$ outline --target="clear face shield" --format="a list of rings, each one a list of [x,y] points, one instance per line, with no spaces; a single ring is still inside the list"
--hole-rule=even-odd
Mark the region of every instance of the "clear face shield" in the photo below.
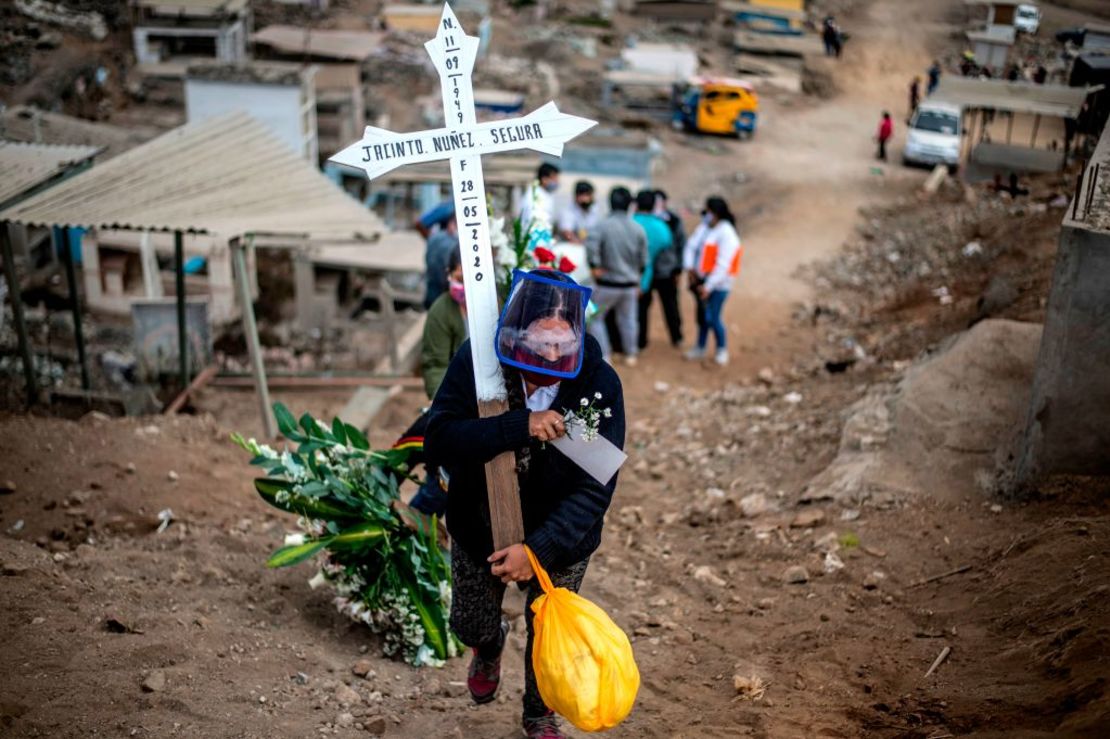
[[[579,373],[584,355],[585,333],[585,309],[592,291],[579,285],[566,275],[553,270],[536,270],[529,272],[515,270],[509,297],[501,314],[495,341],[496,352],[500,362],[524,371],[559,378],[573,378]]]

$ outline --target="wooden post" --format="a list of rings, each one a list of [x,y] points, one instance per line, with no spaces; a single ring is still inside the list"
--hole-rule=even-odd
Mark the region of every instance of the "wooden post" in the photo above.
[[[62,258],[66,275],[73,320],[76,346],[81,375],[82,389],[87,391],[91,389],[91,385],[82,322],[82,313],[70,241],[70,230],[67,226],[60,229],[63,235]]]
[[[250,285],[245,256],[245,247],[237,236],[228,244],[232,252],[241,307],[244,334],[248,348],[255,388],[261,411],[264,431],[266,439],[272,439],[278,434],[272,413],[267,383],[251,296]]]
[[[519,495],[519,486],[516,471],[515,452],[509,451],[499,455],[485,465],[485,470],[489,500],[492,535],[495,551],[524,541],[524,530]],[[499,415],[509,410],[507,401],[502,400],[494,401],[479,401],[479,416],[483,418]]]
[[[22,306],[20,285],[18,279],[9,231],[9,222],[2,222],[0,226],[0,245],[8,288],[24,373],[28,406],[34,406],[38,401],[38,392],[29,338]]]
[[[387,339],[390,358],[390,372],[397,372],[400,363],[394,300],[394,292],[384,274],[378,280],[379,290],[378,290],[381,314],[386,324]]]
[[[1035,115],[1033,129],[1031,139],[1030,147],[1035,148],[1036,141],[1040,123],[1041,116],[1039,113]]]
[[[179,358],[179,372],[181,387],[183,389],[189,386],[188,342],[186,318],[186,305],[183,244],[183,233],[179,230],[174,232],[175,284]]]

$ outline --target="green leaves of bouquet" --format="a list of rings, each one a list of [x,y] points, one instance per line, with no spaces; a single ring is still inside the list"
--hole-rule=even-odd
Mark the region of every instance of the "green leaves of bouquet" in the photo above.
[[[399,656],[412,665],[439,665],[459,651],[460,645],[447,626],[450,603],[450,572],[445,552],[438,546],[436,521],[413,515],[400,503],[399,484],[410,475],[407,449],[373,451],[364,433],[337,418],[328,426],[305,414],[297,420],[283,404],[275,404],[274,411],[282,436],[297,446],[280,452],[234,433],[231,440],[253,455],[251,463],[264,469],[267,476],[254,480],[257,493],[270,505],[298,516],[297,525],[304,533],[287,536],[286,545],[276,550],[266,562],[269,567],[287,567],[326,553],[321,570],[311,584],[330,583],[336,590],[335,604],[340,611],[384,636],[383,652]]]

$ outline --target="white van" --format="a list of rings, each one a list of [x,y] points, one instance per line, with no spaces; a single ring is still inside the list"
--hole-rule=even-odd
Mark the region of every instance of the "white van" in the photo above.
[[[1038,31],[1041,18],[1041,11],[1037,6],[1030,4],[1021,4],[1016,7],[1013,24],[1017,31],[1024,32],[1032,35],[1036,35]]]
[[[934,165],[943,164],[954,170],[960,162],[961,140],[961,111],[959,106],[926,100],[919,105],[910,122],[903,154],[903,163],[908,164]]]

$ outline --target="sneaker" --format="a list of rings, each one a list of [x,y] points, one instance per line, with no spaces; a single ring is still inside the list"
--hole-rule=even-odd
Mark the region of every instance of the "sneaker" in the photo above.
[[[729,354],[727,349],[722,348],[717,351],[714,358],[715,363],[720,366],[724,366],[728,364],[729,360]]]
[[[509,629],[509,623],[502,618],[500,630],[501,636],[497,656],[491,659],[483,658],[478,648],[473,648],[473,654],[468,673],[467,685],[474,702],[479,705],[489,703],[495,699],[500,684],[501,656]]]
[[[704,359],[706,355],[706,349],[703,347],[696,347],[696,346],[689,349],[684,355],[687,360],[696,361]]]
[[[566,735],[560,731],[559,724],[557,719],[552,711],[548,711],[546,714],[536,717],[525,717],[523,720],[523,729],[525,736],[529,739],[566,739]]]
[[[633,355],[625,356],[624,362],[625,366],[630,367],[635,367],[638,362],[637,356]]]

